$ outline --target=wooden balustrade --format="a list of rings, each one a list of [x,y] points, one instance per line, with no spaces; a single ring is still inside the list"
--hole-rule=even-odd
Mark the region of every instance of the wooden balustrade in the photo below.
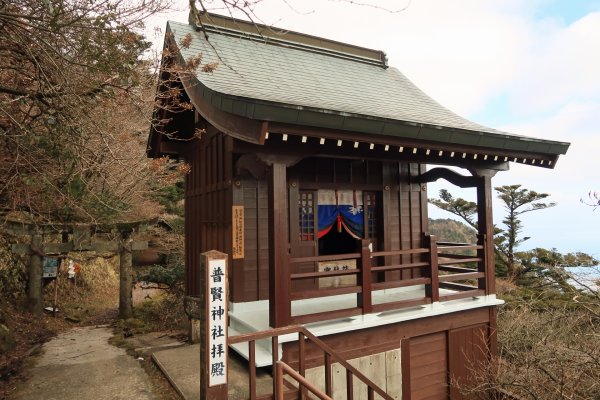
[[[347,399],[353,399],[353,381],[355,377],[367,386],[367,397],[372,400],[375,393],[385,400],[393,400],[387,393],[335,352],[332,348],[315,336],[303,326],[288,326],[290,327],[272,329],[229,337],[229,343],[234,344],[248,342],[249,346],[249,379],[248,384],[250,400],[282,400],[286,398],[296,398],[305,399],[307,391],[324,400],[330,400],[333,392],[332,363],[338,363],[346,369],[347,385]],[[257,397],[256,388],[255,341],[271,338],[273,349],[273,394]],[[306,379],[306,349],[305,340],[308,340],[323,352],[325,368],[325,394]],[[280,336],[298,332],[298,372],[287,364],[279,360],[278,347]],[[284,373],[288,374],[299,383],[297,388],[289,387],[285,389]]]
[[[359,315],[421,305],[441,301],[447,301],[487,294],[486,289],[487,274],[485,270],[486,256],[485,235],[479,235],[478,244],[462,243],[437,242],[435,236],[425,235],[423,242],[425,246],[420,248],[385,251],[370,251],[368,240],[361,240],[360,253],[352,253],[322,256],[294,257],[289,259],[290,265],[312,262],[322,262],[354,259],[358,268],[342,270],[290,273],[290,280],[315,279],[330,277],[356,276],[356,284],[293,292],[289,294],[289,301],[350,294],[356,294],[356,307],[290,317],[291,323],[304,323]],[[408,299],[377,304],[373,304],[373,291],[412,287],[424,286],[423,295]],[[381,280],[376,279],[379,273],[404,270],[421,271],[414,277],[409,279]],[[408,262],[380,266],[377,262],[379,258],[410,256]],[[440,295],[440,289],[452,290],[454,293],[445,292]]]

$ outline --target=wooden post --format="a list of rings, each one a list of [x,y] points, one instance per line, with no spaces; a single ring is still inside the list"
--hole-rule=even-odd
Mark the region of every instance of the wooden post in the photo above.
[[[357,296],[357,302],[359,307],[362,307],[363,314],[368,314],[372,312],[372,284],[371,261],[371,257],[370,240],[363,239],[361,242],[361,264],[360,283],[362,287],[362,291]]]
[[[487,250],[487,235],[483,234],[477,234],[477,244],[483,248],[477,250],[477,257],[481,259],[477,265],[478,272],[486,272]],[[486,284],[487,278],[487,274],[482,278],[478,278],[478,288],[485,290],[488,285]]]
[[[495,281],[494,240],[494,233],[492,209],[492,188],[490,176],[482,176],[477,186],[477,201],[478,223],[478,233],[480,235],[480,244],[484,245],[483,254],[484,261],[479,263],[478,270],[485,273],[485,279],[480,279],[478,285],[479,289],[484,289],[487,296],[495,293]]]
[[[200,371],[200,398],[208,400],[226,400],[228,396],[228,341],[227,313],[229,297],[228,293],[227,254],[212,250],[200,255]]]
[[[119,318],[124,319],[132,318],[133,314],[132,290],[133,282],[132,259],[132,246],[131,231],[122,231],[121,233],[120,254],[120,284],[119,307]]]
[[[439,302],[439,279],[438,256],[437,243],[434,235],[427,235],[426,238],[429,246],[430,262],[430,268],[429,275],[431,280],[431,284],[426,285],[426,296],[430,298],[432,302]]]
[[[281,163],[273,163],[271,170],[269,186],[269,268],[269,325],[274,328],[288,326],[291,319],[291,302],[290,298],[291,284],[291,277],[289,259],[288,219],[286,165]]]
[[[495,306],[491,306],[493,307],[489,307],[489,348],[491,356],[498,356],[498,349],[497,326],[497,310]]]
[[[30,254],[28,273],[27,302],[27,307],[29,311],[37,316],[41,316],[43,312],[43,307],[44,303],[43,298],[43,284],[42,280],[43,270],[43,260],[41,255],[43,243],[43,236],[38,232],[34,232],[31,237]]]
[[[412,396],[411,384],[410,351],[410,338],[403,338],[400,343],[401,355],[401,374],[402,384],[401,388],[403,400],[411,400]]]

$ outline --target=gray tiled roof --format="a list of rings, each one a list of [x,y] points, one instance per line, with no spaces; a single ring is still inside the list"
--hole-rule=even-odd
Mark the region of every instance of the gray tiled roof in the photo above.
[[[231,30],[207,31],[208,41],[192,25],[169,22],[168,27],[173,33],[177,44],[185,35],[191,34],[193,39],[189,48],[179,48],[184,60],[202,54],[202,63],[218,63],[216,70],[211,73],[198,72],[197,79],[208,91],[231,99],[248,99],[266,104],[300,111],[307,110],[338,118],[339,128],[344,129],[344,118],[383,121],[387,124],[398,122],[413,124],[422,124],[438,128],[435,139],[444,142],[451,142],[456,130],[473,132],[473,140],[467,140],[468,144],[485,145],[493,142],[506,149],[546,152],[556,154],[564,154],[569,144],[528,138],[509,134],[477,124],[459,116],[436,102],[419,89],[396,68],[387,68],[383,63],[354,56],[347,56],[316,47],[303,46],[282,42],[274,44],[265,43],[265,38]],[[381,124],[380,132],[369,132],[401,136]],[[227,111],[255,118],[248,110],[238,111],[232,109]],[[268,113],[257,117],[277,120],[276,114],[271,117]]]

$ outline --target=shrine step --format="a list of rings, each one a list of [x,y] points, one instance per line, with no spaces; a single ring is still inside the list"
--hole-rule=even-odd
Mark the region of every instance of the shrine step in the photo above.
[[[255,348],[255,363],[256,367],[264,367],[272,365],[272,354],[270,348],[270,344],[268,349],[264,347],[262,341],[257,341]],[[237,353],[245,359],[249,361],[249,347],[248,343],[239,343],[237,344],[230,344],[229,347],[233,349]],[[230,337],[238,335],[242,333],[240,332],[230,326],[228,329],[228,334]],[[279,354],[281,354],[281,345],[280,347]]]

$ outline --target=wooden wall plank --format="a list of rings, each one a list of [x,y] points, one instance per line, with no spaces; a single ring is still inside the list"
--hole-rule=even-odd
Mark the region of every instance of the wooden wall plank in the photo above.
[[[489,323],[489,315],[488,308],[482,308],[415,320],[357,331],[353,331],[321,337],[325,342],[344,358],[348,359],[397,349],[399,339],[415,337],[462,327],[485,323]],[[306,344],[306,361],[309,368],[323,363],[322,352],[310,343]],[[297,366],[298,348],[297,344],[286,344],[284,346],[283,360],[293,366]]]
[[[422,336],[411,338],[410,343],[410,376],[411,400],[446,400],[448,397],[448,368],[447,361],[448,360],[446,331]]]
[[[448,338],[449,348],[449,371],[451,383],[450,390],[452,400],[463,400],[483,398],[484,397],[470,396],[461,391],[461,388],[467,388],[472,381],[475,371],[481,370],[481,365],[487,363],[489,358],[489,328],[487,324],[480,324],[472,326],[450,330]]]

